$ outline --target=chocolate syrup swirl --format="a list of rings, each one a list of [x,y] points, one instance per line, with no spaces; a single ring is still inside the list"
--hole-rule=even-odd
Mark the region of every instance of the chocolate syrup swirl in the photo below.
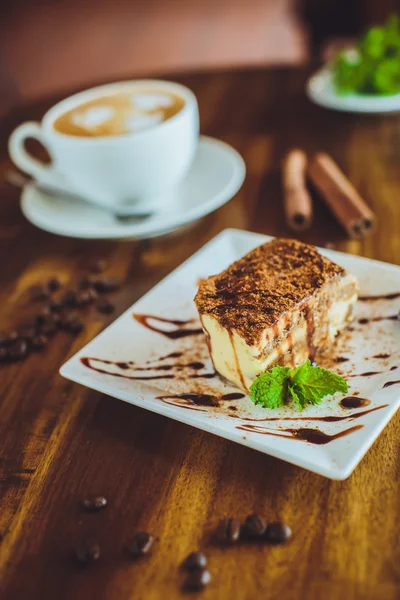
[[[343,398],[340,402],[340,404],[343,408],[348,409],[352,409],[359,408],[364,406],[368,406],[371,402],[370,400],[358,397],[359,396],[350,396]],[[362,413],[357,413],[360,414]]]
[[[400,298],[400,292],[396,292],[398,293],[393,293],[384,295],[370,296],[359,296],[358,300],[362,302],[370,301],[385,300],[391,300],[395,299]]]
[[[276,421],[308,421],[331,422],[338,422],[346,420],[354,420],[372,412],[379,410],[388,406],[389,405],[385,404],[360,412],[344,415],[318,416],[309,417],[305,416],[291,417],[268,417],[261,419],[256,419],[241,417],[241,421],[249,421],[253,423]],[[358,405],[354,405],[354,408],[363,406],[367,406],[370,402],[369,400],[359,399],[361,403]],[[357,397],[352,397],[354,401],[358,399]],[[350,409],[350,406],[345,406]],[[345,405],[341,403],[344,408]],[[341,401],[346,400],[346,398]]]
[[[172,379],[178,377],[178,373],[143,375],[134,375],[126,373],[120,373],[108,371],[91,363],[100,363],[104,365],[114,365],[123,371],[131,369],[136,372],[144,372],[148,371],[155,372],[167,372],[175,370],[180,372],[184,369],[189,369],[196,372],[189,373],[186,377],[191,378],[202,378],[209,379],[215,377],[217,373],[207,373],[201,374],[196,371],[206,368],[204,363],[198,362],[182,363],[166,364],[143,367],[137,366],[132,362],[122,362],[96,358],[97,357],[82,357],[80,360],[84,366],[100,373],[122,378],[134,380]]]
[[[146,376],[133,376],[121,373],[111,372],[94,366],[90,361],[95,361],[104,364],[114,364],[117,366],[121,363],[114,363],[111,361],[103,360],[92,357],[81,357],[80,362],[86,367],[97,372],[104,374],[110,375],[116,377],[134,380],[145,380],[168,379],[172,379],[175,377],[173,374],[169,374]]]
[[[192,404],[198,406],[203,406],[216,407],[220,406],[220,401],[229,401],[238,400],[245,397],[245,394],[239,393],[229,393],[221,396],[201,393],[181,393],[183,394],[178,394],[158,396],[157,399],[165,401],[169,404],[175,404],[175,405],[187,408]],[[172,401],[173,399],[190,401],[189,404],[175,403]]]
[[[169,319],[152,315],[138,314],[134,313],[133,318],[142,325],[150,330],[161,334],[171,339],[176,339],[203,334],[202,328],[185,328],[186,325],[196,322],[193,319],[187,320]],[[175,329],[163,329],[162,327],[158,327],[149,321],[153,321],[175,326]]]
[[[400,384],[400,380],[395,380],[397,381],[389,381],[384,384],[382,388],[382,389],[385,388],[398,384]]]
[[[367,324],[371,322],[377,322],[387,320],[392,320],[396,321],[398,320],[398,316],[397,314],[395,315],[383,316],[371,318],[362,318],[358,320],[359,324],[363,325]]]
[[[327,434],[317,429],[309,428],[304,428],[294,429],[290,428],[279,431],[283,433],[275,433],[261,428],[247,424],[238,426],[237,429],[258,433],[263,435],[267,435],[306,442],[317,445],[323,445],[340,438],[348,435],[351,433],[363,428],[363,425],[356,425],[335,434]],[[290,435],[285,435],[286,432]]]

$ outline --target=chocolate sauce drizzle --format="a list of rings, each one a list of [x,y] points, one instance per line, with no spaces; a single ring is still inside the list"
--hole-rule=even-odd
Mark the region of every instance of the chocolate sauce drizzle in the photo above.
[[[309,428],[304,428],[294,429],[290,428],[279,431],[283,433],[275,433],[259,427],[257,425],[245,424],[237,427],[237,429],[267,435],[306,442],[317,445],[323,445],[363,428],[363,425],[356,425],[347,429],[334,434],[327,434],[317,429]],[[287,433],[290,435],[285,435]]]
[[[398,316],[397,314],[395,315],[383,316],[371,318],[362,318],[358,320],[359,324],[363,325],[367,324],[371,322],[377,322],[387,320],[392,320],[396,321],[398,320]]]
[[[177,339],[185,337],[203,334],[203,328],[185,328],[186,325],[196,322],[194,319],[188,320],[169,319],[151,315],[133,313],[133,318],[143,326],[150,330],[161,334],[171,339]],[[160,323],[164,323],[175,326],[175,329],[167,330],[150,323],[150,321],[155,321]]]
[[[189,408],[191,404],[198,406],[207,406],[216,407],[220,406],[220,401],[229,401],[238,400],[245,397],[245,394],[239,393],[230,393],[219,396],[209,394],[197,393],[184,393],[180,394],[166,395],[159,396],[156,398],[165,401],[169,404],[174,404],[181,407]],[[176,403],[172,402],[173,399],[190,401],[189,404]]]
[[[382,388],[382,389],[385,388],[389,387],[393,385],[400,384],[400,380],[395,380],[397,381],[389,381],[384,384]]]
[[[340,402],[340,404],[343,408],[348,409],[352,409],[359,408],[364,406],[368,406],[371,402],[370,400],[358,397],[359,396],[350,396],[343,398]]]
[[[189,369],[196,372],[189,373],[186,377],[200,379],[204,378],[207,379],[214,378],[217,373],[207,373],[201,374],[196,371],[206,368],[204,363],[198,362],[157,365],[145,367],[135,366],[135,362],[122,362],[96,358],[97,357],[82,357],[80,360],[84,366],[100,373],[122,378],[134,380],[142,380],[173,379],[180,375],[176,373],[149,375],[131,375],[124,373],[111,372],[93,365],[91,361],[107,365],[114,365],[124,371],[131,369],[137,372],[155,371],[160,372],[160,371],[167,372],[176,369],[179,373],[184,369]]]
[[[373,412],[389,406],[386,404],[363,411],[346,415],[318,416],[309,417],[305,416],[293,417],[269,417],[260,419],[256,419],[241,417],[241,421],[249,421],[253,423],[276,421],[308,421],[331,422],[338,422],[346,420],[354,420],[372,412]],[[355,396],[353,400],[361,400],[360,404],[354,404],[354,408],[366,406],[371,402],[369,400],[359,399]],[[346,406],[342,404],[345,397],[340,404],[344,407],[351,408],[351,406]]]
[[[372,358],[381,359],[385,359],[390,358],[390,354],[382,353],[381,354],[377,354],[372,357]]]
[[[362,302],[370,301],[385,300],[391,300],[395,299],[400,298],[400,292],[396,292],[398,293],[393,293],[384,295],[372,296],[359,296],[358,300]]]

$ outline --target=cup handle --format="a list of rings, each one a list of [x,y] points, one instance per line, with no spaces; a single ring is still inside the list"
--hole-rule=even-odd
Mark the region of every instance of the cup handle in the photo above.
[[[25,122],[17,127],[12,133],[8,142],[8,148],[10,156],[15,165],[23,171],[31,176],[38,181],[49,184],[54,184],[59,182],[60,176],[51,165],[47,165],[33,157],[25,150],[25,141],[29,138],[33,138],[37,140],[48,150],[47,146],[43,138],[40,124],[36,122]]]

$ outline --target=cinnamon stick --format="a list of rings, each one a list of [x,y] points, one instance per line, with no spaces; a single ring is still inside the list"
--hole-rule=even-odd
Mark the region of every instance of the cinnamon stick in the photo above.
[[[312,202],[311,197],[306,187],[307,156],[301,149],[292,149],[285,157],[283,163],[283,174],[284,204],[286,219],[289,226],[295,230],[302,230],[306,229],[311,225],[312,219]]]
[[[309,166],[308,174],[312,182],[321,195],[324,200],[336,217],[352,238],[360,238],[372,230],[375,224],[375,215],[365,202],[357,190],[341,170],[334,160],[327,153],[317,153],[313,158]]]

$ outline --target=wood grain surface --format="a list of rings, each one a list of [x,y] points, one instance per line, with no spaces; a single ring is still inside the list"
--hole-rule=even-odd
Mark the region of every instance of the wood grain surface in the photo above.
[[[58,374],[59,366],[114,318],[88,310],[85,316],[86,328],[77,338],[60,332],[50,347],[20,363],[0,364],[0,595],[4,600],[171,599],[181,597],[183,575],[178,567],[190,550],[205,549],[213,581],[199,597],[210,599],[353,600],[396,600],[400,594],[400,493],[400,415],[395,416],[350,478],[336,483],[291,465],[63,380]],[[1,136],[0,236],[0,330],[16,327],[23,316],[36,310],[27,300],[27,288],[55,273],[66,283],[85,273],[91,259],[104,258],[110,262],[109,272],[125,279],[124,288],[113,296],[119,314],[157,282],[224,227],[239,227],[269,234],[290,235],[284,224],[279,167],[283,156],[291,146],[330,152],[376,212],[379,227],[363,241],[349,241],[323,205],[316,200],[314,225],[300,239],[386,261],[400,264],[400,117],[351,115],[330,112],[309,103],[304,96],[305,70],[257,70],[196,75],[178,78],[198,95],[203,133],[225,139],[242,153],[248,170],[244,187],[229,204],[185,231],[147,242],[92,242],[56,237],[34,228],[21,216],[17,192],[4,181],[9,164],[6,153],[6,136],[19,121],[40,118],[53,99],[14,108],[3,118]],[[222,516],[243,517],[256,510],[270,520],[282,519],[293,528],[293,540],[283,547],[245,546],[222,549],[210,543],[210,535]],[[136,562],[128,560],[122,548],[137,530],[147,530],[157,537],[152,554]],[[89,568],[80,569],[71,556],[79,539],[90,536],[101,544],[101,559]],[[91,493],[107,495],[109,507],[97,514],[85,514],[78,505],[84,496]]]

